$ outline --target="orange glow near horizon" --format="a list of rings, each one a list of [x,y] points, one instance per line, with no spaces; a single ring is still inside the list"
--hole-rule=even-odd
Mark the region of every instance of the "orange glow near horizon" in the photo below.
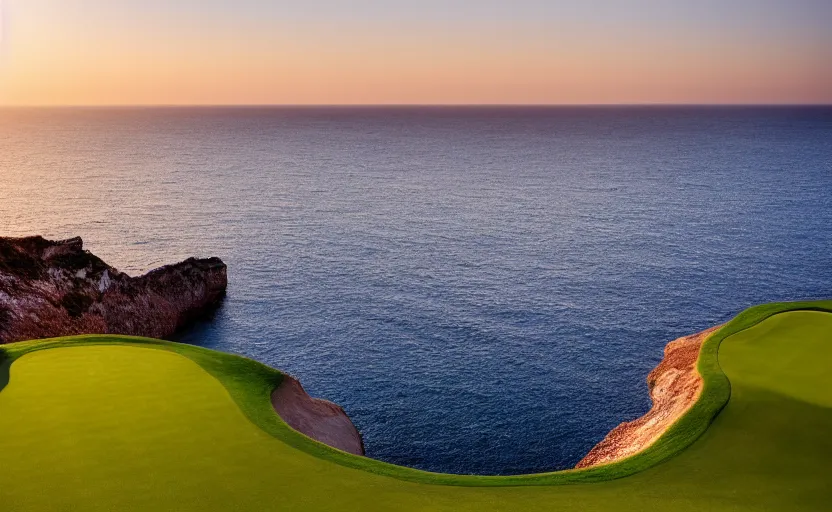
[[[465,28],[422,34],[415,30],[343,28],[271,32],[237,27],[226,28],[169,26],[149,34],[138,29],[121,31],[117,25],[101,25],[92,30],[17,7],[13,19],[6,15],[0,59],[0,105],[214,104],[501,104],[832,103],[832,72],[825,60],[832,50],[788,41],[742,44],[711,36],[696,39],[634,34],[584,37],[578,29],[553,36],[543,27]]]

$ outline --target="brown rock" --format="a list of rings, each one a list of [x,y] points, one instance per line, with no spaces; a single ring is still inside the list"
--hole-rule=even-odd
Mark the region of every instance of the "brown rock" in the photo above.
[[[665,348],[663,361],[649,374],[647,380],[653,405],[648,413],[634,421],[622,423],[612,431],[599,443],[577,464],[575,468],[584,468],[614,462],[635,454],[651,445],[696,402],[702,390],[703,382],[696,368],[700,348],[709,335],[722,326],[717,326],[696,334],[679,338],[669,343]]]
[[[364,445],[360,434],[342,408],[336,404],[325,400],[310,397],[296,379],[290,376],[286,375],[279,386],[273,392],[271,396],[272,405],[280,417],[293,429],[320,442],[344,451],[357,455],[364,455]]]
[[[226,266],[219,258],[193,259],[156,269],[143,276],[134,278],[120,272],[84,249],[80,237],[62,241],[52,241],[37,236],[24,238],[0,238],[0,343],[81,334],[119,334],[163,338],[169,336],[188,322],[216,306],[224,296],[227,284]]]

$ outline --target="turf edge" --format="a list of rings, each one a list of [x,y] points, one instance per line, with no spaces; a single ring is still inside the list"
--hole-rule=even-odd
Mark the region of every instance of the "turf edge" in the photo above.
[[[700,351],[697,368],[704,381],[703,391],[695,404],[655,442],[644,450],[620,461],[595,467],[534,474],[506,476],[460,475],[427,472],[354,455],[329,447],[293,430],[279,417],[271,406],[270,394],[282,381],[283,373],[254,360],[190,345],[146,338],[106,335],[85,335],[23,342],[0,346],[0,392],[8,382],[12,363],[24,354],[55,348],[91,345],[128,345],[171,351],[191,359],[220,382],[250,421],[268,434],[297,449],[319,458],[350,468],[412,482],[439,485],[474,486],[508,486],[555,485],[600,482],[625,477],[665,462],[692,444],[703,434],[730,399],[731,387],[719,364],[718,353],[721,342],[728,337],[751,327],[776,314],[793,311],[811,311],[832,312],[832,301],[819,301],[763,304],[746,309],[705,340]]]

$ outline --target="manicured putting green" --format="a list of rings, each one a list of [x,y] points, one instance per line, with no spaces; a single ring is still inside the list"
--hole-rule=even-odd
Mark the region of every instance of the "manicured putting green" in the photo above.
[[[338,456],[290,431],[270,410],[268,394],[281,375],[247,360],[190,347],[132,338],[83,337],[8,346],[6,364],[0,363],[0,388],[8,370],[8,382],[0,392],[0,511],[111,510],[256,511],[285,510],[479,510],[652,510],[828,510],[832,499],[832,322],[832,314],[818,311],[792,311],[767,317],[773,311],[762,307],[732,323],[735,331],[717,346],[719,363],[731,383],[730,400],[708,430],[691,445],[667,461],[627,477],[594,483],[543,485],[559,483],[557,472],[530,486],[498,486],[502,483],[518,484],[518,480],[490,478],[484,488],[476,477],[453,477],[420,473],[415,482],[391,476],[386,465],[364,459],[348,468]],[[830,302],[810,306],[828,310]]]

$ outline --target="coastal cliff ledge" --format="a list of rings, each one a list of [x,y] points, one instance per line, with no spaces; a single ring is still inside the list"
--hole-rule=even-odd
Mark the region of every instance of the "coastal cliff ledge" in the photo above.
[[[293,429],[313,439],[330,446],[355,455],[365,455],[362,437],[341,406],[325,400],[313,398],[307,394],[298,380],[288,375],[284,375],[281,384],[272,392],[271,399],[273,407],[280,417]]]
[[[190,259],[153,270],[140,277],[132,277],[119,271],[84,249],[82,238],[54,241],[35,236],[23,238],[0,238],[0,344],[27,340],[85,334],[120,334],[164,339],[194,319],[214,308],[224,297],[227,286],[227,266],[218,258]],[[586,468],[610,463],[632,456],[650,446],[696,402],[702,392],[703,382],[696,368],[701,344],[721,325],[696,334],[679,338],[666,345],[663,360],[647,377],[653,407],[645,416],[617,426],[577,464],[575,468]],[[272,407],[290,427],[322,443],[355,455],[364,455],[364,444],[360,434],[343,409],[335,403],[310,397],[296,379],[284,374],[283,381],[271,395]]]
[[[701,346],[708,337],[722,326],[717,326],[698,333],[680,338],[670,342],[665,348],[663,361],[648,375],[647,380],[653,405],[649,412],[636,420],[622,423],[614,429],[600,442],[577,464],[575,468],[586,468],[611,463],[631,456],[647,448],[655,441],[686,412],[690,409],[700,396],[703,386],[703,381],[696,367]]]
[[[668,343],[665,347],[663,361],[648,374],[647,381],[653,405],[648,413],[635,420],[622,423],[614,429],[585,456],[575,467],[588,468],[622,460],[644,450],[654,443],[672,425],[692,407],[702,393],[703,380],[696,368],[701,347],[705,340],[723,326],[719,325],[692,335],[681,337]],[[331,402],[310,397],[296,379],[286,375],[280,385],[271,395],[272,406],[278,414],[290,427],[318,441],[341,450],[358,455],[365,455],[362,437],[342,408]]]
[[[198,259],[192,258],[176,264],[164,266],[139,277],[132,277],[119,271],[84,249],[81,237],[52,242],[39,236],[20,238],[0,238],[0,344],[26,340],[82,334],[118,334],[160,338],[168,337],[178,329],[216,306],[224,297],[227,285],[227,267],[219,258]]]

